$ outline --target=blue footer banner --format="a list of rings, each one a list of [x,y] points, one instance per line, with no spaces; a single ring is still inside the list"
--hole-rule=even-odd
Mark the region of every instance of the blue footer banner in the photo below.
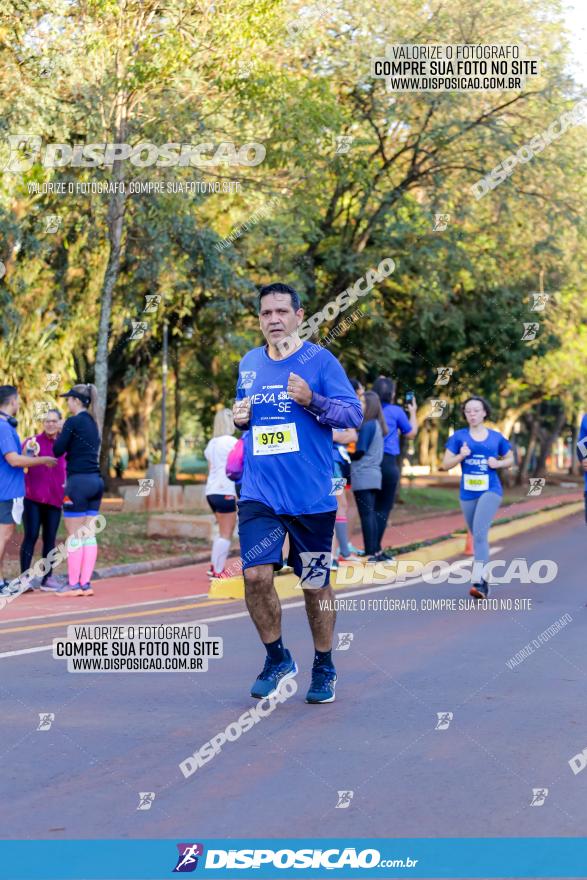
[[[366,878],[497,878],[587,878],[587,838],[556,838],[344,839],[264,839],[152,840],[0,841],[0,875],[3,880],[159,880],[183,874],[227,880],[251,875],[260,878]]]

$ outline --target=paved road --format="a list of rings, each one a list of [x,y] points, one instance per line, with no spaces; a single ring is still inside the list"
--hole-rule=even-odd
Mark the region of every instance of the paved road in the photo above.
[[[177,764],[253,706],[247,690],[263,661],[242,602],[209,606],[204,597],[193,599],[185,611],[170,603],[143,623],[210,619],[210,633],[224,637],[224,659],[212,663],[208,673],[71,675],[45,651],[6,656],[6,652],[43,648],[60,627],[14,632],[15,623],[3,625],[0,688],[3,712],[1,759],[0,833],[3,838],[173,838],[305,836],[382,837],[585,835],[587,772],[574,775],[567,761],[587,747],[585,526],[579,515],[503,542],[500,557],[555,560],[560,568],[554,583],[538,585],[505,584],[494,588],[493,597],[531,599],[531,611],[341,611],[336,631],[354,633],[350,649],[335,653],[340,678],[337,702],[327,706],[307,706],[303,701],[312,653],[302,603],[289,602],[284,615],[285,638],[300,666],[299,692],[186,780]],[[463,585],[417,583],[398,588],[358,588],[337,597],[373,599],[459,599],[467,594]],[[566,613],[573,620],[520,664],[508,669],[507,661]],[[37,731],[39,712],[56,713],[50,731]],[[137,810],[139,792],[156,792],[151,810]],[[543,806],[530,806],[533,788],[550,789]],[[355,793],[348,808],[336,808],[339,790]],[[447,729],[437,730],[438,712],[454,713]]]

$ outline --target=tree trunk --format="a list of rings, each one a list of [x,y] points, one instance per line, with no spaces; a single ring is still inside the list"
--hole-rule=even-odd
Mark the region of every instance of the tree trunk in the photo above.
[[[101,428],[103,423],[108,393],[108,352],[113,293],[119,273],[126,198],[126,193],[119,190],[110,195],[107,219],[109,246],[109,256],[102,287],[96,357],[94,371],[99,405],[98,420]],[[128,96],[121,91],[117,95],[116,108],[115,143],[126,143],[127,125],[127,104]],[[111,182],[122,184],[125,178],[123,161],[117,159],[113,164]]]
[[[435,422],[431,427],[430,434],[430,448],[429,455],[431,471],[433,473],[437,473],[439,469],[438,450],[438,446],[439,430],[438,426]]]
[[[180,428],[181,397],[180,372],[179,342],[177,338],[172,348],[171,354],[174,376],[174,428],[172,444],[173,452],[173,456],[170,468],[170,482],[175,484],[177,475],[177,468],[181,435]]]
[[[109,398],[105,411],[102,427],[102,439],[100,451],[100,471],[105,483],[105,487],[108,491],[111,485],[109,465],[109,456],[111,445],[112,430],[117,409],[117,398]]]
[[[581,465],[577,456],[577,443],[580,438],[579,435],[582,418],[582,413],[580,410],[573,419],[571,437],[571,461],[569,470],[569,474],[573,476],[583,475],[583,473]]]
[[[529,437],[526,452],[521,466],[519,470],[517,482],[519,486],[528,479],[528,476],[530,464],[537,442],[539,429],[539,422],[537,416],[533,415],[531,418],[531,424]]]
[[[430,463],[430,431],[429,426],[426,422],[421,428],[418,434],[419,444],[419,463],[424,466],[429,465]]]
[[[559,435],[565,423],[566,417],[564,407],[561,406],[560,410],[556,418],[555,424],[552,430],[546,433],[541,443],[541,447],[536,468],[536,475],[543,475],[546,471],[546,460],[551,453],[553,444]]]

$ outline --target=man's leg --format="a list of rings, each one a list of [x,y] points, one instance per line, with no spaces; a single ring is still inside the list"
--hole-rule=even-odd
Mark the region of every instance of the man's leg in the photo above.
[[[4,580],[4,570],[3,566],[4,556],[8,545],[13,535],[15,526],[13,522],[12,524],[0,524],[0,585]]]
[[[288,518],[288,529],[291,544],[290,562],[303,583],[312,584],[313,588],[304,587],[304,600],[315,649],[311,684],[305,700],[310,703],[325,703],[335,701],[336,672],[331,655],[335,620],[334,593],[329,582],[330,572],[329,560],[335,522],[336,510],[321,513]]]
[[[280,519],[271,509],[259,502],[239,502],[239,534],[245,586],[245,599],[248,610],[267,652],[265,665],[252,687],[250,695],[261,699],[269,696],[277,690],[283,680],[294,677],[298,671],[289,651],[284,647],[281,637],[281,607],[274,583],[274,566],[281,564],[282,548],[286,531]]]
[[[336,613],[334,609],[334,592],[330,584],[326,588],[319,590],[304,590],[304,597],[307,615],[316,651],[321,653],[330,652],[332,648],[334,628],[336,619]]]
[[[247,608],[260,637],[264,644],[272,643],[281,637],[281,605],[274,584],[274,569],[273,564],[265,564],[251,567],[244,570],[245,590],[245,599]]]

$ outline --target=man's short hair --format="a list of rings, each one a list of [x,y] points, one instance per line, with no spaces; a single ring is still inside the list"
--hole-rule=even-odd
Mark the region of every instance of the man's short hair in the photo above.
[[[291,304],[294,311],[301,309],[301,303],[299,295],[294,288],[286,284],[279,282],[275,282],[264,286],[259,290],[258,299],[258,309],[260,312],[262,298],[267,295],[280,293],[285,294],[289,294],[291,298]]]
[[[18,391],[16,387],[12,385],[2,385],[0,388],[0,408],[4,405],[12,398],[17,395],[18,395]]]

